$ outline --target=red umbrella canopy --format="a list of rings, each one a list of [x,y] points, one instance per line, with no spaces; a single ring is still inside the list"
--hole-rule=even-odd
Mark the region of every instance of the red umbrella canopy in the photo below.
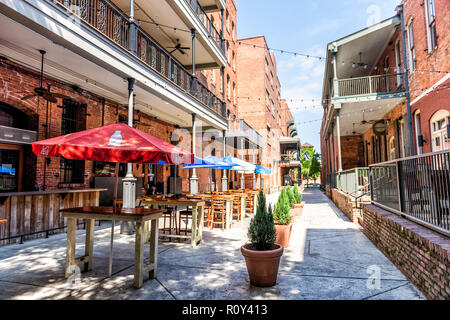
[[[45,140],[32,143],[32,150],[37,156],[54,157],[60,156],[67,159],[133,163],[155,163],[162,160],[168,164],[175,165],[190,164],[194,163],[194,154],[191,153],[155,137],[124,124],[114,124],[108,126],[87,130]]]

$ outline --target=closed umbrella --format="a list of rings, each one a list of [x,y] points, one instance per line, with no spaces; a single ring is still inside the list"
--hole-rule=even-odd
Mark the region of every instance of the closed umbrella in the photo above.
[[[32,143],[32,150],[37,156],[54,157],[63,157],[67,159],[100,161],[111,162],[116,162],[113,208],[116,209],[117,195],[118,173],[119,163],[153,163],[162,162],[173,165],[190,164],[194,163],[194,155],[191,153],[162,140],[124,124],[113,124],[108,126],[78,132]],[[112,265],[112,248],[114,229],[114,222],[113,220],[111,236],[109,275],[111,275]]]

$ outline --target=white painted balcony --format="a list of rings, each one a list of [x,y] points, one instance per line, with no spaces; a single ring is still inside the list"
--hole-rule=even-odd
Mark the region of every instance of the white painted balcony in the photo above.
[[[387,74],[371,76],[343,79],[337,80],[338,92],[338,97],[364,96],[365,95],[379,95],[399,93],[403,92],[404,90],[401,84],[404,83],[404,73],[399,73],[397,74]]]

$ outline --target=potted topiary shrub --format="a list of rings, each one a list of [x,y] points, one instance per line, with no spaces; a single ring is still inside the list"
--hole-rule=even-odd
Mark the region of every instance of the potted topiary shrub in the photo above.
[[[294,207],[295,209],[295,216],[299,217],[301,216],[303,211],[304,203],[302,203],[302,195],[299,191],[297,185],[295,185],[294,188],[293,193],[295,201]]]
[[[289,185],[286,189],[286,193],[289,201],[290,209],[291,207],[290,214],[291,216],[294,220],[295,214],[295,202],[296,202],[295,198],[294,193],[290,186]]]
[[[241,247],[241,252],[245,259],[251,285],[262,287],[272,286],[276,284],[277,277],[280,259],[283,253],[283,247],[275,243],[276,235],[271,205],[267,211],[265,195],[261,190],[258,197],[257,211],[254,217],[251,221],[248,231],[249,243]]]
[[[289,245],[289,241],[292,228],[291,217],[290,212],[291,208],[289,199],[285,190],[282,190],[277,203],[274,208],[273,215],[275,222],[276,238],[275,242],[282,245],[286,249]]]

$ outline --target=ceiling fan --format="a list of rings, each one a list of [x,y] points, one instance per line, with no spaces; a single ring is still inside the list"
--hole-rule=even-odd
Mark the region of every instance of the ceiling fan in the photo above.
[[[363,111],[363,120],[361,122],[362,125],[368,124],[372,124],[378,121],[379,120],[368,120],[370,121],[365,120],[365,111]]]
[[[179,41],[181,40],[177,39],[176,38],[177,44],[173,47],[167,47],[170,49],[175,49],[168,53],[171,54],[176,51],[178,50],[182,55],[187,54],[182,50],[190,50],[190,47],[182,47]]]
[[[352,134],[354,135],[358,134],[355,129],[355,123],[353,123],[353,130]]]
[[[22,97],[21,100],[27,100],[38,96],[52,103],[57,103],[57,98],[71,98],[67,96],[62,94],[49,92],[49,89],[44,88],[43,85],[43,78],[44,56],[47,52],[43,50],[38,51],[40,52],[42,56],[41,61],[40,82],[40,86],[35,88],[34,89],[34,93]]]

